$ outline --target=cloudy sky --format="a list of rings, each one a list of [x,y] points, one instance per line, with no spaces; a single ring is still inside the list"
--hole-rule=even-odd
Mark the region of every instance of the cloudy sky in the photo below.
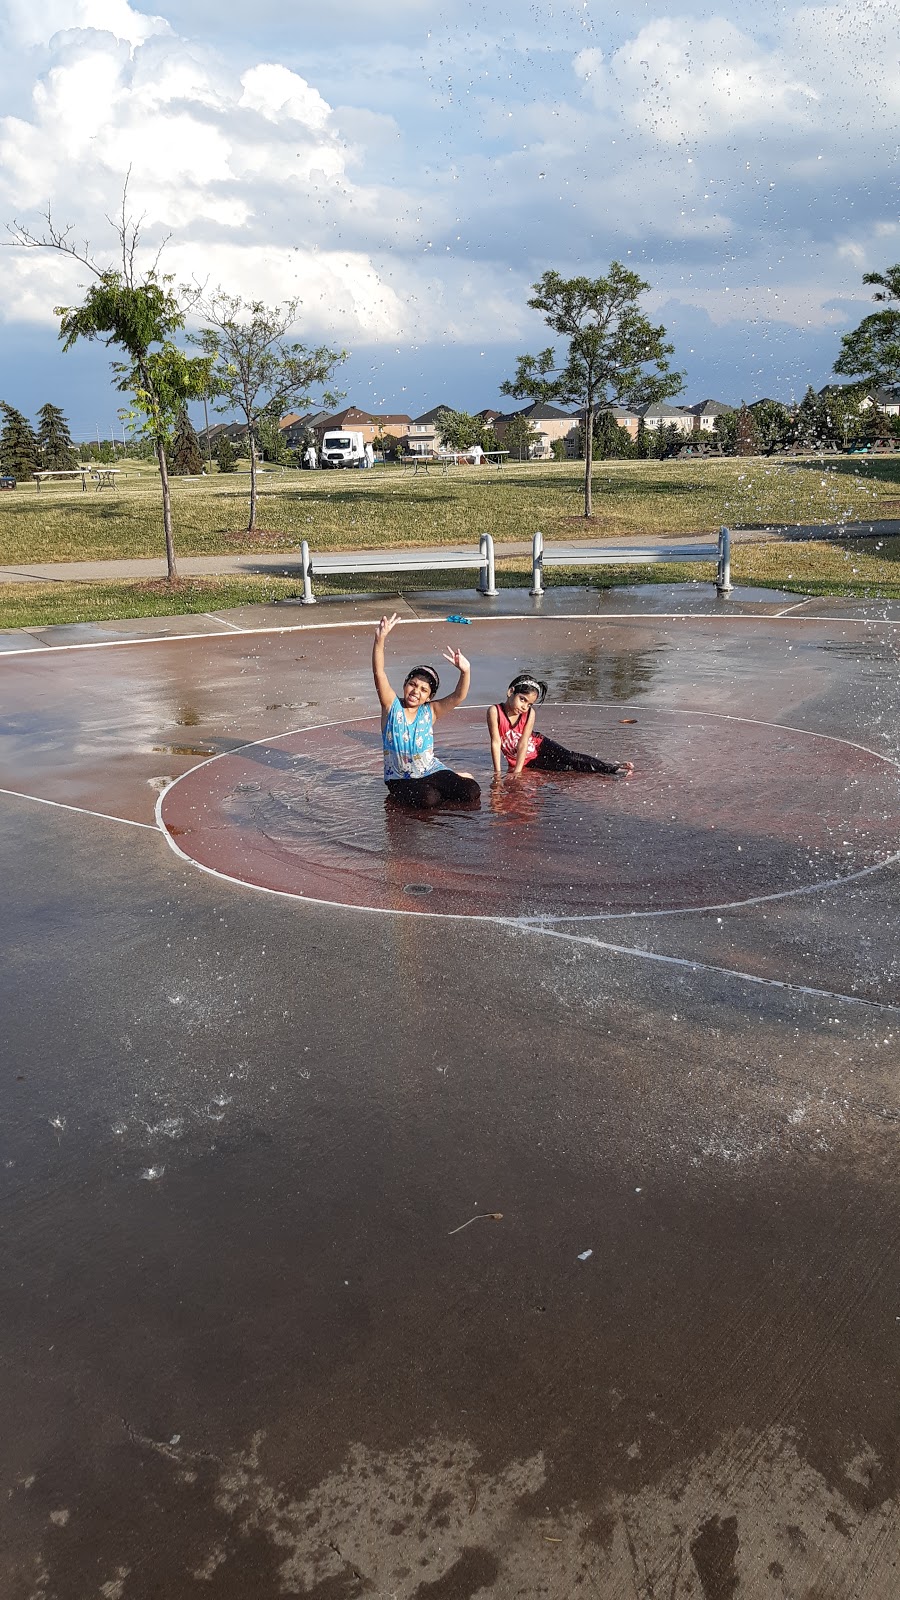
[[[869,308],[861,273],[900,261],[897,172],[900,107],[900,0],[802,7],[789,1],[635,0],[498,0],[488,9],[465,0],[329,0],[325,2],[160,0],[161,14],[116,0],[5,0],[0,29],[0,223],[19,218],[38,229],[46,207],[112,261],[115,242],[105,216],[117,209],[129,166],[131,203],[151,247],[171,234],[163,259],[168,271],[269,301],[301,296],[300,338],[351,350],[339,384],[361,406],[417,413],[440,401],[473,410],[494,403],[519,354],[547,344],[547,329],[526,304],[530,285],[547,268],[598,276],[615,257],[637,268],[651,286],[646,306],[670,331],[686,380],[682,400],[786,397],[827,381],[842,333]],[[51,252],[0,250],[0,396],[32,414],[48,398],[68,409],[76,437],[111,433],[117,404],[102,348],[60,353],[52,306],[76,300],[84,274]]]

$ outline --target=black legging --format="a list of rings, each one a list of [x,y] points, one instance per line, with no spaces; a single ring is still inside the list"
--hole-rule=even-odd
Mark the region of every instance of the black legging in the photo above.
[[[387,780],[389,795],[395,802],[414,809],[430,809],[445,804],[472,806],[478,805],[481,793],[479,785],[474,779],[463,777],[449,769],[442,768],[421,778]]]
[[[547,736],[541,736],[541,742],[536,757],[526,768],[548,771],[590,773],[612,775],[622,770],[621,764],[605,762],[599,758],[571,751]]]

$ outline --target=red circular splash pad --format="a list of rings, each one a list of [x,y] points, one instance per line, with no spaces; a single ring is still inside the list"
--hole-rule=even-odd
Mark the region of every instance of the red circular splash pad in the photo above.
[[[693,712],[636,709],[634,722],[622,721],[622,708],[574,704],[541,707],[538,726],[571,748],[636,765],[633,779],[533,773],[492,785],[483,711],[465,709],[439,725],[438,752],[445,764],[473,772],[483,785],[480,810],[417,813],[390,803],[383,783],[380,731],[377,717],[309,729],[249,746],[200,766],[172,785],[162,799],[160,818],[176,848],[197,864],[242,883],[310,899],[373,909],[473,916],[546,918],[660,911],[736,902],[813,887],[887,861],[900,845],[900,775],[892,763],[847,742],[783,727]]]

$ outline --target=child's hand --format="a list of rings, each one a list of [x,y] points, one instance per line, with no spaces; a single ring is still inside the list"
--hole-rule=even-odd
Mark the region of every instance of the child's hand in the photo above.
[[[618,763],[617,772],[626,778],[631,777],[634,771],[634,762],[628,762]]]
[[[376,628],[375,636],[376,640],[383,641],[386,636],[401,619],[399,614],[393,613],[390,618],[385,615],[382,616]]]
[[[443,658],[452,663],[459,671],[463,672],[470,671],[470,662],[459,650],[452,647],[446,647],[443,652]]]

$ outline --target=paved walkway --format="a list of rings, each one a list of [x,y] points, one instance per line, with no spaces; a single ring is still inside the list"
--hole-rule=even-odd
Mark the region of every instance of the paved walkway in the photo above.
[[[46,581],[113,582],[131,579],[151,579],[167,575],[163,556],[145,559],[97,560],[80,562],[22,563],[0,567],[0,583]],[[178,558],[178,570],[181,577],[218,576],[232,574],[248,576],[270,573],[287,576],[299,571],[299,549],[286,553],[259,552],[223,553],[207,556],[182,556]],[[841,523],[789,527],[780,525],[732,530],[732,543],[756,543],[770,539],[803,539],[845,535],[890,537],[900,535],[900,518],[875,522]],[[658,545],[685,538],[684,531],[662,535],[616,538],[615,543],[624,547]],[[499,542],[495,545],[496,560],[531,555],[531,540]],[[599,541],[595,538],[581,541],[571,539],[565,542],[593,544]],[[451,547],[444,545],[434,552],[445,555]],[[365,552],[389,555],[390,550]]]

